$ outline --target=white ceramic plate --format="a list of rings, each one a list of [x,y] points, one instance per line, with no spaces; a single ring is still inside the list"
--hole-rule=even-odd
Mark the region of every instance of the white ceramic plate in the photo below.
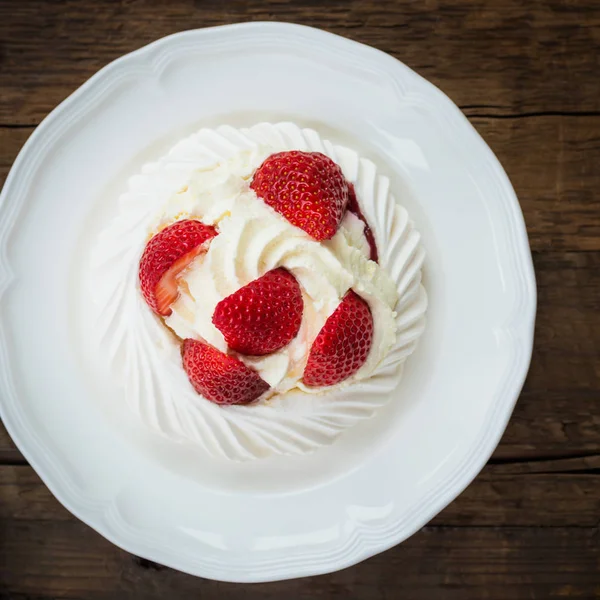
[[[114,543],[135,554],[196,575],[230,581],[265,581],[323,573],[353,564],[405,540],[458,495],[482,468],[501,437],[526,375],[531,354],[535,307],[535,282],[524,223],[515,194],[496,158],[456,107],[443,94],[398,61],[378,51],[319,30],[287,24],[256,23],[184,32],[161,40],[116,61],[94,76],[46,118],[24,146],[2,190],[0,219],[0,353],[0,397],[2,417],[13,439],[51,490],[68,509]],[[371,157],[391,179],[395,196],[405,205],[422,234],[427,256],[424,282],[429,294],[428,326],[416,353],[408,361],[396,401],[344,434],[334,445],[302,457],[277,457],[241,464],[205,457],[191,446],[171,444],[140,427],[120,405],[120,388],[96,371],[81,342],[86,333],[73,302],[82,247],[112,210],[127,178],[145,162],[161,155],[176,140],[200,127],[221,124],[243,125],[288,119],[310,127]]]

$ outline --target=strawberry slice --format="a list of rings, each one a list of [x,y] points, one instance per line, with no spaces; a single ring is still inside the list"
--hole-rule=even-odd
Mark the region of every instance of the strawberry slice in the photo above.
[[[269,389],[269,385],[261,378],[257,372],[247,366],[238,359],[223,353],[211,346],[199,341],[191,339],[185,339],[182,346],[182,356],[183,366],[194,389],[205,398],[217,404],[225,405],[240,404],[246,404],[255,400]]]
[[[151,309],[159,315],[166,316],[171,314],[171,305],[177,298],[179,294],[177,278],[188,265],[199,255],[206,252],[213,237],[217,235],[217,231],[212,227],[195,220],[178,221],[167,227],[151,238],[145,248],[139,264],[139,278],[142,295]]]
[[[300,287],[294,276],[283,268],[278,268],[251,282],[218,303],[212,318],[213,323],[222,333],[229,347],[242,354],[259,356],[275,352],[289,343],[297,334],[301,324],[303,309],[303,301]]]
[[[373,318],[368,304],[354,292],[350,290],[337,308],[327,320],[315,340],[309,354],[303,377],[304,384],[310,387],[330,386],[339,383],[354,374],[365,363],[371,347],[373,336]]]
[[[336,233],[345,211],[348,200],[349,188],[340,167],[325,155],[318,152],[289,151],[274,154],[268,157],[256,171],[250,186],[260,198],[294,225],[302,229],[317,241],[329,239]]]

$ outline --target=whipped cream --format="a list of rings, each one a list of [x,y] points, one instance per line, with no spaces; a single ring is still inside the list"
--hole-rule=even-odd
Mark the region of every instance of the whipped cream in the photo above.
[[[402,365],[423,329],[427,299],[420,282],[424,254],[417,231],[389,192],[389,181],[376,173],[375,165],[349,149],[322,140],[315,131],[287,123],[258,125],[241,131],[230,127],[204,129],[180,142],[160,161],[145,166],[129,183],[129,190],[120,199],[120,214],[108,226],[94,247],[92,289],[98,307],[97,333],[116,372],[122,377],[128,402],[148,424],[171,438],[196,442],[212,454],[239,460],[277,453],[302,453],[332,442],[341,431],[385,403],[401,377]],[[303,291],[304,309],[300,332],[288,346],[266,357],[237,356],[256,370],[272,389],[251,406],[219,407],[203,399],[192,389],[181,366],[178,338],[202,338],[224,352],[228,348],[222,335],[211,322],[214,310],[219,301],[276,267],[284,267],[296,277]],[[375,235],[380,264],[370,261],[363,221],[348,211],[333,239],[319,243],[267,206],[248,186],[256,168],[273,152],[292,149],[323,152],[340,165],[347,179],[355,185],[360,207]],[[206,255],[198,257],[180,278],[180,295],[164,325],[146,306],[136,288],[138,260],[148,239],[167,224],[190,217],[219,228]],[[312,342],[350,287],[367,301],[374,318],[374,337],[369,357],[357,373],[337,386],[322,389],[303,386],[301,379]]]
[[[396,335],[394,307],[399,297],[395,284],[382,268],[368,258],[369,246],[363,233],[364,223],[352,213],[347,212],[338,233],[330,240],[320,243],[289,222],[261,200],[249,186],[253,173],[276,148],[261,145],[238,153],[232,159],[219,163],[212,168],[195,172],[187,185],[169,199],[161,210],[151,234],[178,219],[194,218],[218,228],[219,234],[213,239],[206,255],[197,258],[181,278],[181,295],[172,307],[172,315],[166,319],[167,325],[181,338],[203,339],[223,352],[228,350],[224,337],[211,321],[218,302],[271,270],[282,267],[294,275],[302,289],[304,302],[303,317],[299,333],[289,344],[277,352],[263,357],[237,356],[244,362],[255,369],[271,387],[266,397],[298,387],[308,393],[319,393],[321,389],[304,386],[301,380],[312,343],[329,317],[333,313],[348,290],[352,288],[369,303],[374,318],[374,340],[366,362],[356,374],[339,385],[345,385],[370,376],[394,343]]]

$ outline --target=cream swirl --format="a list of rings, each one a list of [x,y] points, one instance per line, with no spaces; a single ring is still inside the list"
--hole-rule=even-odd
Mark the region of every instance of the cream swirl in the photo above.
[[[198,218],[207,224],[218,226],[219,235],[212,241],[207,254],[193,263],[181,279],[181,294],[166,322],[180,338],[201,338],[224,352],[228,349],[222,334],[211,322],[217,303],[274,268],[283,267],[295,276],[303,292],[304,308],[300,331],[290,344],[272,355],[258,358],[239,355],[240,359],[257,370],[261,376],[271,387],[269,395],[285,392],[296,386],[307,392],[316,393],[321,390],[302,385],[301,379],[312,342],[348,290],[352,288],[369,303],[374,319],[374,341],[365,365],[346,384],[369,376],[389,350],[395,339],[396,328],[393,309],[399,297],[394,284],[386,272],[364,254],[369,249],[363,231],[364,225],[353,213],[347,213],[341,226],[332,240],[322,243],[316,242],[302,230],[294,226],[268,206],[249,187],[249,180],[266,155],[275,149],[262,147],[257,152],[238,155],[231,160],[220,163],[211,170],[194,173],[188,185],[172,197],[161,211],[156,228],[172,223],[176,218]]]
[[[403,362],[413,350],[424,325],[426,295],[420,283],[423,252],[418,235],[404,210],[394,202],[387,179],[377,175],[374,164],[348,149],[322,141],[316,132],[287,123],[263,124],[242,131],[223,126],[215,130],[203,130],[177,144],[166,157],[147,166],[130,181],[129,191],[121,199],[121,213],[106,229],[95,247],[94,277],[99,314],[97,331],[117,369],[119,355],[128,402],[147,422],[167,436],[194,441],[211,453],[239,460],[276,453],[301,453],[332,442],[341,430],[366,417],[386,401],[400,379]],[[268,357],[239,357],[257,370],[278,394],[247,407],[218,407],[196,396],[183,373],[178,355],[178,342],[140,300],[133,273],[148,237],[165,225],[182,218],[196,218],[219,229],[206,255],[195,260],[181,279],[180,296],[166,322],[179,338],[201,338],[225,351],[225,340],[211,322],[216,303],[273,268],[284,267],[294,274],[303,290],[304,312],[299,334],[289,345]],[[287,149],[322,151],[339,164],[347,178],[355,185],[361,208],[373,230],[380,253],[380,266],[368,259],[369,249],[363,231],[363,223],[351,213],[346,214],[338,232],[329,242],[317,243],[258,199],[248,185],[253,172],[270,153]],[[312,341],[350,287],[368,302],[374,318],[375,331],[371,352],[362,368],[337,391],[306,388],[300,380]],[[114,350],[121,343],[124,353]]]

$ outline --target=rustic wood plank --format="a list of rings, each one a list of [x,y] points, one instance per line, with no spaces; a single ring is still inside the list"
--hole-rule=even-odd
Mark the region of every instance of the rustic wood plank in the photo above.
[[[499,459],[572,456],[600,451],[600,417],[597,412],[600,395],[600,319],[600,252],[600,214],[594,192],[600,185],[597,166],[600,162],[600,117],[536,117],[524,119],[473,119],[477,128],[496,151],[511,177],[519,195],[528,226],[537,274],[539,306],[534,357],[527,382],[505,435],[494,456]],[[29,128],[0,128],[0,182],[3,178],[19,149],[31,132]],[[22,461],[0,429],[0,454],[6,463]],[[574,253],[569,250],[589,250]]]
[[[0,187],[3,185],[9,169],[18,152],[32,131],[30,128],[24,129],[20,129],[4,128],[0,127]],[[7,464],[21,464],[24,460],[17,448],[0,420],[0,465]]]
[[[18,153],[26,141],[33,131],[33,127],[18,128],[0,127],[0,189],[3,184],[14,161]]]
[[[515,113],[549,111],[600,112],[600,82],[596,76],[598,68],[600,5],[584,0],[549,0],[526,3],[515,0],[502,0],[492,3],[481,0],[423,2],[419,0],[366,2],[355,0],[349,2],[302,0],[231,0],[225,3],[215,0],[178,0],[167,2],[66,0],[58,4],[39,0],[0,2],[0,37],[3,41],[0,75],[0,123],[36,124],[57,104],[106,63],[156,39],[181,30],[251,20],[291,21],[319,27],[376,47],[395,56],[438,85],[460,105],[487,112]]]
[[[555,473],[529,474],[504,473],[495,465],[488,465],[467,489],[439,515],[432,521],[432,525],[457,526],[546,526],[559,527],[576,526],[597,527],[600,523],[600,471],[596,474],[559,474]],[[538,464],[524,463],[526,469],[540,468]],[[577,464],[570,463],[562,467],[566,469],[578,468]],[[548,468],[559,468],[560,461]]]
[[[504,119],[472,117],[471,121],[486,141],[496,153],[512,181],[522,206],[533,250],[600,251],[600,212],[595,192],[600,186],[600,172],[597,167],[600,162],[600,116],[594,117],[552,116]],[[19,150],[34,128],[0,128],[0,183],[4,179]]]
[[[535,116],[528,118],[496,119],[491,118],[471,117],[471,122],[497,155],[511,180],[521,204],[525,219],[532,249],[536,251],[559,250],[600,251],[600,214],[597,191],[600,186],[600,173],[597,167],[600,162],[600,117]]]
[[[600,451],[600,417],[598,409],[600,390],[600,262],[600,252],[549,252],[543,243],[540,251],[534,253],[538,292],[538,314],[534,355],[526,385],[501,443],[494,455],[497,459],[560,457]],[[578,224],[593,222],[592,212],[595,202],[590,195],[587,204],[570,202],[566,199],[539,201],[540,206],[554,206],[560,217],[546,216],[543,220],[555,218],[573,231],[558,237],[558,245],[576,244]],[[6,169],[28,135],[28,131],[0,128],[0,134],[7,143],[1,145],[0,169]],[[0,428],[0,450],[5,462],[17,462],[21,460]],[[526,214],[530,204],[536,202],[532,185],[531,196],[520,194]],[[534,147],[534,136],[527,135],[531,154],[541,155],[546,151]],[[533,246],[537,230],[542,241],[545,235],[530,222]],[[574,172],[577,160],[564,159],[573,165],[568,181],[576,180]],[[547,119],[537,120],[540,132],[544,130]],[[589,178],[584,186],[591,191],[593,182]],[[505,142],[496,144],[502,154]],[[579,209],[587,205],[589,216]],[[556,172],[548,166],[545,172]],[[570,236],[573,242],[562,242]],[[511,156],[509,143],[506,156]],[[534,220],[537,211],[530,212]],[[515,174],[520,171],[515,163]]]
[[[3,558],[3,587],[10,600],[63,598],[97,600],[153,599],[201,597],[205,600],[224,598],[251,600],[288,597],[296,599],[333,598],[351,597],[356,600],[389,600],[400,597],[416,600],[451,600],[480,599],[493,600],[572,597],[593,598],[600,594],[600,578],[597,528],[479,528],[469,527],[451,528],[427,527],[401,545],[351,568],[328,575],[267,584],[243,585],[228,584],[195,578],[130,555],[118,549],[80,522],[8,520],[0,523],[0,548]]]
[[[527,381],[502,440],[494,455],[495,460],[543,458],[557,458],[600,453],[600,361],[600,252],[565,253],[561,252],[534,253],[539,303],[534,354]],[[0,427],[0,450],[10,451],[12,446]]]
[[[0,521],[17,520],[43,520],[66,521],[75,519],[56,499],[42,481],[32,467],[24,465],[22,466],[0,466]]]
[[[33,128],[12,128],[0,127],[0,188],[2,187],[11,166],[19,151],[33,130]],[[0,465],[7,464],[22,464],[25,460],[14,444],[0,420]]]
[[[6,430],[2,422],[0,420],[0,465],[15,465],[26,464],[26,460],[19,451]]]
[[[434,519],[433,524],[439,526],[467,526],[590,527],[598,526],[600,522],[600,469],[589,469],[590,461],[600,468],[600,455],[587,459],[526,463],[515,465],[488,465],[474,482],[456,500]],[[5,466],[0,468],[0,521],[71,521],[75,518],[55,499],[30,466]],[[573,473],[561,473],[567,470]]]
[[[501,443],[494,454],[497,459],[537,457],[562,457],[600,452],[600,327],[600,254],[595,252],[575,253],[553,253],[534,253],[538,292],[538,310],[534,354],[526,383]]]
[[[40,0],[0,1],[0,126],[0,157],[0,183],[31,130],[48,112],[104,64],[159,37],[184,29],[247,20],[289,20],[323,28],[390,52],[442,88],[461,107],[504,164],[521,201],[534,254],[539,293],[539,308],[534,356],[528,380],[505,435],[492,460],[466,491],[428,526],[404,544],[355,567],[326,576],[263,585],[239,586],[193,578],[122,552],[69,514],[53,497],[29,466],[0,467],[0,599],[15,600],[119,600],[141,598],[311,599],[324,598],[435,600],[600,598],[600,318],[600,212],[598,208],[600,149],[600,3],[587,0],[497,0],[368,1],[310,0],[172,0],[68,0],[53,3]],[[0,463],[23,461],[0,423]]]

